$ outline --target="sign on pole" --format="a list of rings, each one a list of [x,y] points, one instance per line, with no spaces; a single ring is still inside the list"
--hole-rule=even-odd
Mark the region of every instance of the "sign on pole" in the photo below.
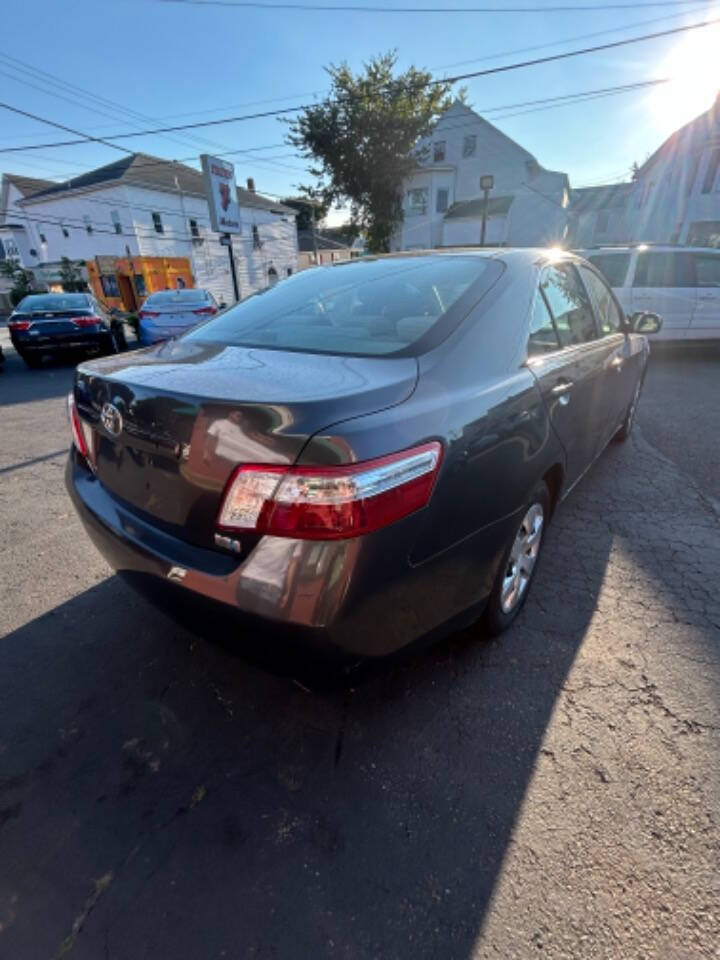
[[[234,166],[226,161],[207,155],[201,155],[201,162],[206,184],[206,191],[209,208],[211,227],[213,231],[224,234],[241,232],[240,217],[235,181]]]

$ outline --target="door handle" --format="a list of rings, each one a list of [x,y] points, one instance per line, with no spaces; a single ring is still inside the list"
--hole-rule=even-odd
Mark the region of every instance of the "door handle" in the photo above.
[[[564,406],[568,404],[570,399],[569,395],[573,385],[572,381],[564,379],[558,381],[551,389],[551,395],[558,398],[558,402]]]

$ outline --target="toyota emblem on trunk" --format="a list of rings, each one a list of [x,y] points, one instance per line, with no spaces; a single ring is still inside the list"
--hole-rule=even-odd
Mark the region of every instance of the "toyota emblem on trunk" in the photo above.
[[[113,403],[105,402],[102,407],[100,417],[102,425],[109,435],[115,437],[119,436],[122,431],[123,425],[123,421],[121,413]]]

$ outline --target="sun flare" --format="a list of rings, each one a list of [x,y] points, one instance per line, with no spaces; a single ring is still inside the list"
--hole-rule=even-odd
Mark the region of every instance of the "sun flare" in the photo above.
[[[670,78],[670,82],[659,86],[652,94],[651,105],[658,122],[664,128],[675,129],[709,108],[720,90],[720,26],[688,34],[679,41],[659,67],[656,75]]]

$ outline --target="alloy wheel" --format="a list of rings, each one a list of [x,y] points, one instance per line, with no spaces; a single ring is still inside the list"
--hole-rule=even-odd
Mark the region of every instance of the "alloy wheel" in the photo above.
[[[503,613],[509,614],[516,608],[524,594],[530,581],[539,554],[544,522],[544,512],[542,504],[535,502],[526,512],[514,541],[510,554],[502,584],[500,600]]]

